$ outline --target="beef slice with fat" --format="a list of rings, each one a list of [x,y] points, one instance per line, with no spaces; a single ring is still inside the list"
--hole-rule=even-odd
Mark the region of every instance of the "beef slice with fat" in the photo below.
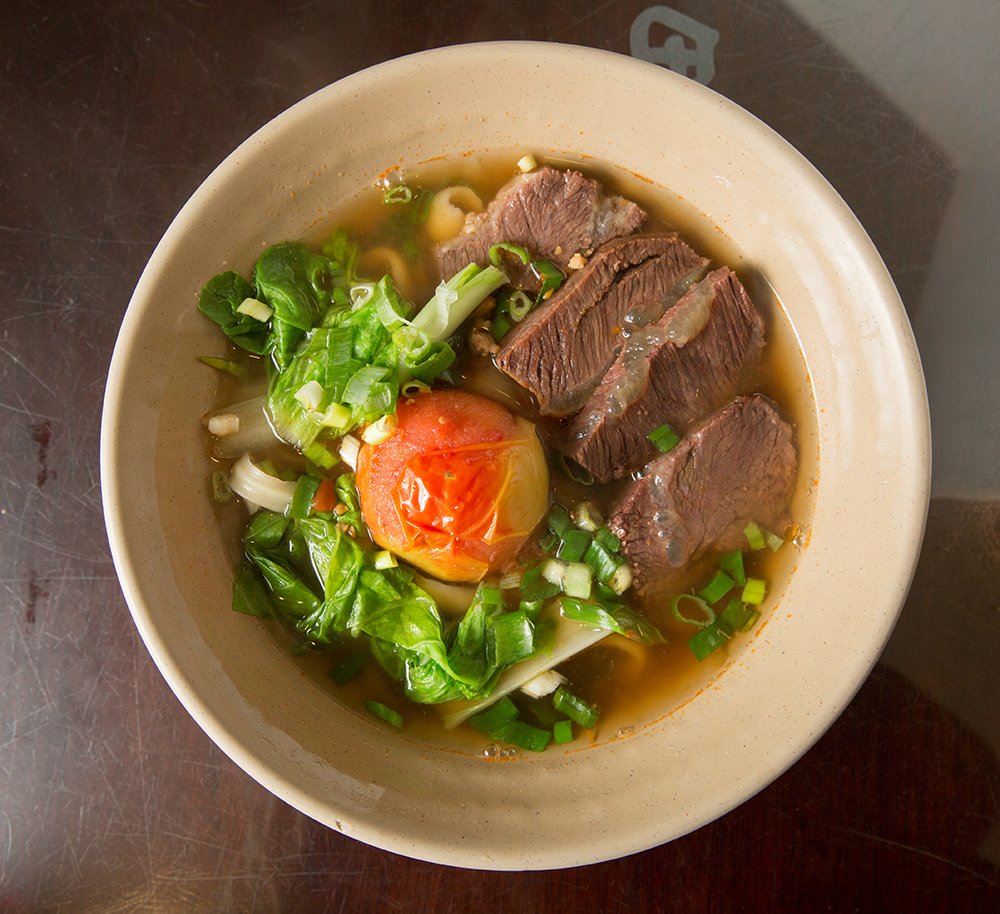
[[[592,396],[555,439],[554,447],[586,469],[598,482],[621,478],[645,465],[658,451],[647,435],[666,423],[679,433],[735,395],[744,366],[758,355],[764,345],[764,323],[741,283],[729,267],[723,267],[696,284],[656,322],[633,332]]]
[[[701,423],[672,450],[653,461],[640,479],[630,483],[609,515],[608,525],[621,541],[621,549],[633,569],[639,590],[646,590],[654,580],[677,571],[709,551],[727,552],[746,545],[745,528],[751,521],[778,532],[788,524],[788,510],[795,486],[797,461],[792,429],[770,402],[761,396],[739,397]]]
[[[659,315],[676,300],[677,288],[685,278],[704,270],[708,263],[674,233],[655,235],[634,235],[612,241],[597,249],[583,268],[572,274],[562,287],[507,333],[495,362],[507,374],[534,394],[543,415],[569,415],[580,409],[604,377],[624,343],[623,332],[631,313]]]
[[[501,189],[485,211],[469,218],[466,231],[450,241],[438,246],[436,256],[441,276],[448,279],[470,263],[488,265],[490,248],[501,241],[524,246],[534,257],[550,260],[564,271],[575,253],[590,253],[605,242],[634,232],[644,221],[646,213],[640,206],[618,195],[606,195],[601,185],[575,171],[543,167],[534,171],[516,176]]]

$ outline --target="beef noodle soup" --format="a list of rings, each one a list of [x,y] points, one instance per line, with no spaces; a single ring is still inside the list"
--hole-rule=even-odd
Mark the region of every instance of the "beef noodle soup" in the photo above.
[[[456,743],[500,759],[562,743],[612,738],[724,663],[760,628],[793,564],[808,517],[811,399],[805,369],[787,318],[765,282],[706,220],[639,180],[600,166],[527,157],[442,161],[424,169],[391,171],[315,238],[279,243],[263,252],[250,276],[227,271],[207,281],[198,306],[221,328],[219,353],[201,359],[219,372],[219,404],[205,419],[219,519],[234,541],[233,609],[261,617],[283,649],[339,701],[418,738]]]

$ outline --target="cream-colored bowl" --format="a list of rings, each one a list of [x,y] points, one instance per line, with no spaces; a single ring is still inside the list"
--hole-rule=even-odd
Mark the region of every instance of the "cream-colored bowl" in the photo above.
[[[111,364],[102,426],[101,471],[107,529],[122,588],[144,642],[178,699],[223,751],[268,789],[309,816],[358,839],[404,855],[460,866],[489,869],[556,868],[615,858],[671,840],[720,816],[771,782],[804,753],[842,711],[872,668],[901,608],[922,539],[930,472],[928,413],[918,356],[898,294],[865,231],[827,182],[790,146],[752,116],[712,91],[663,69],[607,52],[543,43],[489,43],[424,52],[360,72],[310,96],[255,133],[214,171],[172,222],[142,275],[126,313]],[[710,225],[784,305],[801,349],[816,405],[801,431],[810,535],[750,641],[724,666],[713,666],[684,700],[650,708],[628,735],[500,762],[447,746],[424,744],[344,708],[289,661],[255,620],[231,612],[228,557],[206,495],[201,415],[213,402],[214,380],[193,358],[217,349],[215,330],[195,309],[200,286],[220,269],[248,270],[265,245],[306,234],[390,167],[495,149],[538,151],[607,162],[668,192]]]

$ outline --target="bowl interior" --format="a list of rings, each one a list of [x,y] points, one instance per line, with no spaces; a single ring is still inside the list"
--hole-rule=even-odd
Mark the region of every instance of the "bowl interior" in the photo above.
[[[126,314],[111,366],[102,429],[102,481],[109,538],[126,599],[149,651],[182,703],[225,752],[275,794],[326,825],[394,852],[443,863],[487,869],[531,869],[587,864],[655,846],[701,826],[761,789],[806,751],[843,709],[874,664],[902,605],[919,548],[928,498],[929,440],[926,401],[918,357],[900,300],[869,238],[837,195],[799,154],[753,117],[702,86],[660,68],[614,54],[553,44],[489,43],[426,52],[365,70],[305,99],[247,140],[212,174],[172,223],[144,271]],[[613,163],[632,179],[663,188],[713,226],[741,261],[773,289],[794,328],[816,407],[801,435],[811,514],[810,536],[751,643],[723,668],[710,668],[679,706],[651,708],[644,726],[605,742],[499,764],[451,746],[427,745],[362,718],[333,701],[282,654],[258,622],[231,612],[229,558],[208,500],[200,415],[213,404],[216,381],[193,360],[217,348],[215,330],[196,312],[197,290],[220,269],[247,271],[266,244],[308,235],[389,168],[489,150],[534,151]]]

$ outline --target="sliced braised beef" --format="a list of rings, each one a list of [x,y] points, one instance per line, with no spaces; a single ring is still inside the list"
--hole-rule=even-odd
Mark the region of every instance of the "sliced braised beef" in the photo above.
[[[606,374],[625,341],[621,330],[632,322],[655,319],[685,291],[684,279],[702,274],[709,261],[694,252],[674,233],[662,235],[634,235],[603,244],[576,273],[550,298],[507,333],[496,359],[498,367],[536,396],[542,415],[570,415],[581,408]]]
[[[740,397],[706,420],[669,452],[654,460],[641,478],[630,484],[608,519],[609,526],[620,539],[640,589],[651,580],[681,568],[709,550],[729,551],[745,544],[744,529],[751,521],[780,532],[787,523],[787,513],[794,488],[797,466],[792,430],[767,400],[757,397]]]
[[[585,468],[598,482],[619,478],[645,465],[658,451],[647,435],[665,423],[680,432],[737,393],[737,383],[744,366],[764,347],[764,323],[739,280],[726,266],[697,283],[668,311],[649,326],[633,332],[599,386],[554,442],[559,450]]]
[[[489,250],[497,242],[506,242],[525,246],[534,257],[550,260],[565,271],[574,254],[590,252],[609,240],[633,233],[647,216],[640,206],[619,196],[605,195],[600,184],[576,172],[544,167],[535,171],[517,176],[500,190],[485,212],[470,217],[469,230],[437,248],[436,254],[441,276],[448,278],[472,262],[485,266],[489,261]]]

